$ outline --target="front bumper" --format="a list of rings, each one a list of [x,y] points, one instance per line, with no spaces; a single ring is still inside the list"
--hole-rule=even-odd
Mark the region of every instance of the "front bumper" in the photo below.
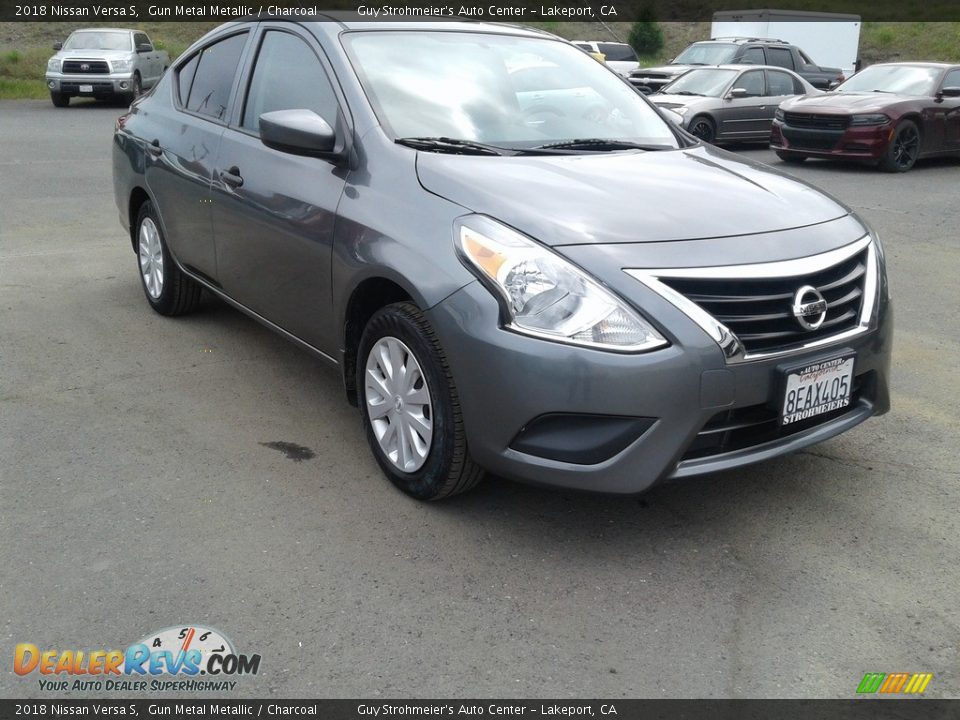
[[[894,125],[890,123],[878,126],[849,127],[842,130],[832,130],[812,128],[798,128],[787,125],[781,121],[774,120],[771,132],[771,148],[806,156],[871,161],[878,161],[884,156],[895,133]]]
[[[52,73],[45,74],[45,81],[49,92],[75,96],[81,96],[100,97],[127,94],[131,93],[133,89],[133,73],[96,74],[92,75]]]
[[[535,484],[619,494],[639,493],[659,481],[724,470],[775,457],[827,439],[889,409],[888,377],[892,339],[892,315],[885,293],[880,299],[875,323],[868,331],[844,341],[774,359],[728,364],[718,346],[695,325],[670,327],[673,345],[651,353],[630,355],[598,351],[538,340],[499,328],[499,307],[488,291],[476,282],[458,291],[428,312],[447,355],[459,393],[471,456],[490,472]],[[850,406],[788,434],[770,436],[778,423],[757,435],[757,444],[720,446],[718,453],[704,448],[702,430],[713,428],[719,415],[735,418],[738,412],[750,414],[778,403],[781,366],[834,355],[840,348],[856,351],[855,375],[860,389]],[[581,442],[576,427],[589,428],[582,418],[602,415],[608,425],[600,428],[597,442],[614,451],[608,457],[577,463],[522,452],[525,428],[560,414],[575,417],[560,437],[573,448]],[[610,438],[632,418],[635,436],[617,443]]]

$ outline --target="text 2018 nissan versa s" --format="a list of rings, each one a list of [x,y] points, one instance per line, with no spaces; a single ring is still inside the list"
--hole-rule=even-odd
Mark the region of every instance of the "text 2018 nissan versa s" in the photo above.
[[[156,87],[119,120],[114,140],[114,179],[121,220],[129,228],[147,300],[158,313],[175,316],[195,309],[204,288],[340,368],[349,400],[359,406],[372,451],[388,478],[418,499],[441,498],[474,486],[485,470],[534,483],[616,493],[638,493],[659,479],[685,477],[762,460],[824,440],[889,409],[887,381],[892,321],[880,241],[850,209],[804,183],[696,141],[678,130],[622,79],[565,41],[534,31],[476,24],[263,21],[230,24],[213,31],[184,53]],[[567,81],[537,87],[537,76]]]

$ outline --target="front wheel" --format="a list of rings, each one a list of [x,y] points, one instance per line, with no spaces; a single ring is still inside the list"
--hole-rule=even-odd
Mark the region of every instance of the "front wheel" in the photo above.
[[[905,120],[898,124],[893,138],[880,162],[879,168],[887,172],[906,172],[912,168],[919,156],[921,135],[918,126],[910,120]]]
[[[52,103],[55,107],[62,108],[69,106],[70,100],[70,95],[65,95],[59,92],[52,92],[52,90],[50,94]]]
[[[404,492],[420,500],[436,500],[469,490],[483,478],[483,470],[472,461],[467,447],[458,394],[442,348],[431,326],[417,307],[408,301],[387,306],[375,313],[364,330],[358,350],[357,377],[360,410],[368,441],[378,464],[391,482]]]
[[[716,128],[712,120],[705,116],[700,116],[693,119],[690,124],[688,130],[691,134],[698,138],[705,143],[713,143],[716,138]]]
[[[194,311],[200,303],[201,287],[178,268],[172,258],[167,247],[156,212],[151,202],[147,201],[140,207],[136,225],[137,249],[141,282],[147,299],[153,309],[160,314],[170,316],[182,315]]]

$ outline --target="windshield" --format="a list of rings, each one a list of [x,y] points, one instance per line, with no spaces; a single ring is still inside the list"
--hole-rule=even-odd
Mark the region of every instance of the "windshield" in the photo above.
[[[661,93],[666,94],[691,94],[712,97],[720,97],[727,86],[739,72],[737,70],[717,69],[696,69],[687,73],[662,88]]]
[[[671,148],[678,148],[678,141],[667,124],[641,96],[609,70],[570,44],[548,39],[466,32],[394,31],[364,31],[344,34],[348,54],[382,125],[393,138],[444,138],[520,149],[579,139],[615,140]]]
[[[879,65],[865,69],[837,87],[837,92],[882,92],[899,94],[932,96],[941,70],[937,68],[914,66]]]
[[[681,53],[672,63],[677,64],[693,64],[716,65],[729,63],[734,58],[737,48],[735,44],[711,43],[694,43]]]
[[[72,33],[62,48],[66,50],[84,50],[88,49],[105,50],[131,50],[130,33],[115,31],[99,31],[95,32],[85,31]]]

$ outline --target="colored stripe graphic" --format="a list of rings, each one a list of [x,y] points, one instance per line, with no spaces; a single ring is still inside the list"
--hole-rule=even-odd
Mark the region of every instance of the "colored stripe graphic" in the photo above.
[[[923,694],[933,677],[933,673],[866,673],[856,689],[856,694],[871,694],[875,693],[888,694]]]
[[[904,690],[905,693],[914,694],[918,694],[923,693],[932,678],[932,673],[914,673]]]
[[[866,673],[856,691],[859,694],[869,694],[876,693],[878,690],[885,677],[885,673]]]

